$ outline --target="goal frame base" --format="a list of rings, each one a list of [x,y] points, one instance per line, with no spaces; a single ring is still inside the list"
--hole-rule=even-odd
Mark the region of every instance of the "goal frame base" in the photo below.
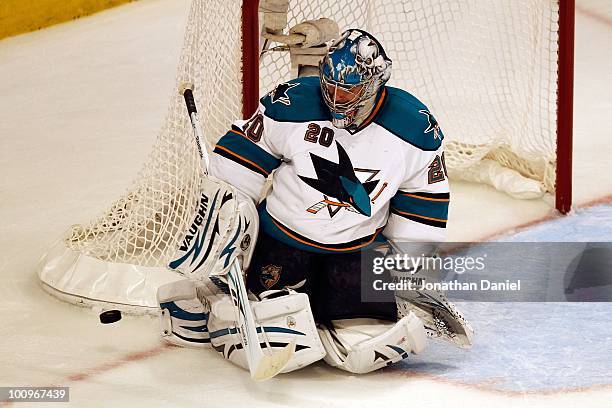
[[[154,314],[159,310],[156,295],[158,286],[186,278],[166,267],[149,267],[123,263],[109,262],[91,257],[68,248],[62,240],[53,246],[40,260],[38,270],[38,276],[43,289],[55,297],[72,304],[89,307],[111,308],[120,310],[129,314]]]

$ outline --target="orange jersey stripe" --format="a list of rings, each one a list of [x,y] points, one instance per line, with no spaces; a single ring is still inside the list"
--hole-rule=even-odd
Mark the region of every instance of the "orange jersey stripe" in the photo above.
[[[372,243],[376,238],[382,230],[381,228],[374,234],[370,240],[364,243],[352,247],[339,249],[340,248],[331,248],[311,243],[305,241],[294,235],[289,231],[284,228],[283,226],[276,222],[273,218],[272,221],[275,225],[278,228],[285,234],[294,240],[306,245],[320,249],[331,251],[340,252],[345,252],[350,250],[359,249],[364,247]]]
[[[402,193],[402,195],[414,198],[428,201],[443,202],[448,202],[451,200],[449,199],[440,199],[423,197],[408,193]]]
[[[244,137],[248,139],[248,138],[245,134],[234,129],[230,129],[232,130],[229,130],[229,132],[232,132]]]
[[[268,172],[260,166],[252,161],[247,159],[240,155],[222,146],[216,144],[215,149],[219,149],[224,151],[250,164],[259,169],[264,173],[269,176],[269,172]]]
[[[423,219],[434,221],[442,222],[446,223],[447,221],[447,219],[441,219],[430,217],[428,217],[412,213],[400,211],[401,210],[393,209],[398,213],[404,215],[412,216]]]

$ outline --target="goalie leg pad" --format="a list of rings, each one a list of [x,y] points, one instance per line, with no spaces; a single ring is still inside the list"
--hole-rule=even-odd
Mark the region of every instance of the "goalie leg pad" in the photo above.
[[[319,328],[320,337],[327,352],[324,361],[330,365],[352,373],[363,374],[382,368],[405,359],[409,353],[417,354],[423,351],[427,345],[427,337],[422,322],[413,312],[394,323],[372,319],[350,319],[333,321],[333,328]]]
[[[188,347],[203,348],[210,348],[210,342],[208,330],[209,305],[203,303],[198,299],[194,282],[186,279],[163,285],[158,288],[157,297],[161,310],[160,321],[162,338],[171,344]]]
[[[319,360],[324,357],[325,351],[319,338],[307,295],[286,290],[266,292],[262,294],[263,300],[251,302],[262,348],[277,348],[284,347],[294,339],[296,343],[296,351],[293,357],[281,372],[285,373],[299,369]],[[209,322],[210,336],[213,348],[225,358],[237,365],[248,370],[248,364],[246,354],[241,343],[240,334],[235,319],[235,312],[229,296],[215,298],[211,303],[211,309]]]

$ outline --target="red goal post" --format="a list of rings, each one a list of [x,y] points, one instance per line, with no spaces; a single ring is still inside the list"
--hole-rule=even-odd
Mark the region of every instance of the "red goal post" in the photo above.
[[[573,126],[574,68],[575,16],[575,0],[560,0],[559,23],[558,89],[557,130],[557,155],[555,201],[555,206],[561,213],[566,214],[571,210],[572,202],[572,168]]]

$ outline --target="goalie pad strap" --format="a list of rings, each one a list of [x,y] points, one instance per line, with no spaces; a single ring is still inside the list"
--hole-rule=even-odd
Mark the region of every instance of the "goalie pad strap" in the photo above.
[[[204,348],[210,347],[210,340],[208,329],[209,308],[198,299],[194,282],[185,279],[163,285],[158,288],[157,297],[161,310],[160,317],[160,326],[162,338],[172,344],[185,347]]]
[[[272,291],[268,298],[250,303],[253,310],[262,348],[274,347],[284,347],[294,339],[296,343],[296,351],[293,357],[281,372],[290,372],[306,366],[323,358],[325,351],[319,338],[308,300],[307,295],[290,291]],[[245,351],[243,350],[230,296],[216,296],[211,303],[211,312],[209,322],[210,337],[213,348],[233,363],[247,370],[249,369]]]

